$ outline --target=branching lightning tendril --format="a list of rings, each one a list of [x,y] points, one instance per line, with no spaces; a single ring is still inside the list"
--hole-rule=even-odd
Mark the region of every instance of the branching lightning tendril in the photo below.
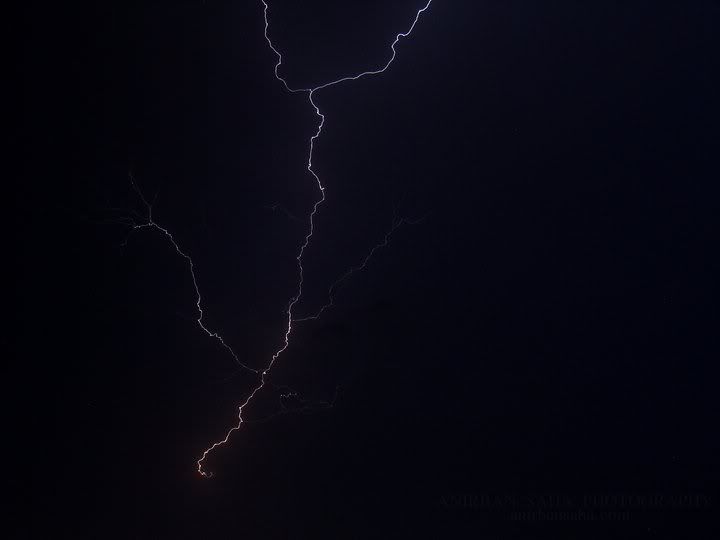
[[[161,226],[153,220],[152,211],[152,207],[138,187],[131,174],[130,179],[133,187],[141,199],[147,210],[146,218],[144,223],[138,224],[133,220],[131,221],[132,231],[147,229],[152,229],[158,231],[164,235],[179,255],[187,261],[189,268],[196,296],[196,306],[198,314],[197,322],[200,327],[207,335],[216,340],[229,352],[235,361],[240,367],[258,374],[258,370],[252,368],[242,363],[235,352],[224,340],[221,335],[208,329],[203,322],[204,313],[202,307],[202,297],[199,288],[195,271],[195,267],[192,258],[181,249],[168,229]]]
[[[390,59],[379,69],[367,71],[328,82],[312,88],[292,88],[278,72],[283,60],[282,55],[273,44],[269,36],[269,5],[265,0],[261,0],[263,6],[264,28],[264,36],[270,48],[278,58],[273,72],[289,93],[307,93],[309,101],[320,121],[315,134],[310,137],[307,169],[314,179],[320,192],[320,198],[316,200],[309,215],[309,229],[303,240],[296,258],[299,275],[297,291],[288,304],[286,311],[286,327],[281,347],[275,351],[266,367],[261,370],[251,368],[240,361],[237,355],[219,334],[208,329],[203,322],[203,311],[201,305],[201,296],[196,277],[194,264],[190,256],[179,247],[172,234],[153,220],[152,208],[131,177],[133,187],[138,193],[147,210],[146,220],[139,224],[130,219],[132,231],[143,229],[153,229],[163,234],[169,241],[179,255],[185,259],[188,263],[196,295],[197,321],[202,330],[228,350],[239,366],[260,376],[257,384],[238,408],[237,424],[230,428],[222,439],[214,443],[204,451],[196,463],[198,472],[205,477],[211,477],[213,473],[205,470],[203,464],[210,453],[227,443],[231,435],[247,422],[242,415],[245,409],[266,385],[266,378],[278,358],[290,346],[290,336],[293,330],[293,323],[317,319],[325,311],[333,305],[335,292],[351,275],[365,268],[376,251],[386,246],[392,234],[404,224],[417,222],[396,218],[381,242],[374,247],[359,264],[351,268],[332,284],[328,292],[328,301],[313,315],[298,318],[294,316],[293,309],[301,299],[304,281],[303,256],[313,235],[315,226],[314,221],[319,207],[325,200],[325,189],[319,177],[313,169],[313,156],[315,143],[322,133],[325,117],[314,100],[314,96],[316,92],[342,83],[385,72],[394,61],[397,53],[395,48],[399,41],[412,33],[421,15],[430,7],[432,0],[428,0],[424,6],[417,11],[411,25],[407,31],[397,34],[390,46],[392,53]],[[286,412],[283,401],[292,398],[298,399],[302,410],[311,408],[306,402],[298,398],[296,393],[289,391],[281,395],[281,413]],[[319,407],[330,407],[334,401],[332,402],[320,402]]]

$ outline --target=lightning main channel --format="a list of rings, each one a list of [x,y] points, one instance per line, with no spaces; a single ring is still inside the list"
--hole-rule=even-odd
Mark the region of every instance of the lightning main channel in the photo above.
[[[214,473],[204,470],[203,464],[209,454],[219,447],[226,444],[233,432],[239,430],[244,422],[243,412],[265,385],[267,376],[280,355],[289,347],[294,322],[317,318],[327,306],[323,307],[315,316],[296,320],[293,315],[293,309],[302,296],[304,280],[304,271],[302,261],[304,253],[309,244],[314,232],[314,220],[319,207],[325,200],[325,189],[319,177],[313,169],[313,157],[315,142],[321,135],[325,120],[325,116],[313,99],[316,92],[345,82],[357,80],[364,77],[381,74],[386,71],[396,58],[396,46],[401,39],[409,36],[413,31],[421,15],[430,7],[432,0],[428,0],[424,6],[417,11],[411,25],[407,31],[397,34],[390,46],[392,53],[390,59],[381,67],[375,70],[365,71],[355,75],[346,76],[311,88],[292,88],[278,72],[283,60],[282,55],[274,45],[269,36],[269,20],[268,16],[269,6],[265,0],[261,0],[263,6],[264,28],[264,36],[270,48],[278,58],[273,72],[289,93],[307,93],[309,101],[319,119],[317,131],[310,139],[307,169],[314,179],[320,192],[320,197],[315,202],[309,216],[309,229],[300,247],[296,260],[298,265],[299,279],[297,293],[291,298],[286,311],[287,324],[282,345],[272,356],[265,368],[261,372],[259,381],[242,404],[238,408],[238,423],[228,430],[224,438],[214,443],[204,451],[196,463],[198,472],[209,479]],[[401,223],[396,222],[381,244],[374,248],[360,266],[352,269],[337,281],[336,285],[343,281],[351,274],[365,266],[374,252],[387,244],[389,237]],[[192,271],[192,260],[178,249],[170,233],[154,224],[150,218],[148,226],[152,226],[165,233],[170,239],[180,254],[188,260]],[[335,289],[331,287],[330,304]],[[237,359],[233,351],[233,356]]]

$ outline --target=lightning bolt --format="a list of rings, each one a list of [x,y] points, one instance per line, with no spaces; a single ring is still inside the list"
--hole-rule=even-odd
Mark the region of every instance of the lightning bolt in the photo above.
[[[418,10],[408,30],[397,34],[390,47],[392,52],[390,59],[379,69],[367,71],[328,82],[312,88],[292,88],[278,72],[283,60],[282,55],[273,44],[269,34],[268,2],[261,0],[263,6],[264,28],[264,36],[270,48],[278,56],[274,71],[275,77],[283,84],[288,92],[293,93],[303,92],[308,94],[308,99],[320,121],[316,133],[310,138],[307,169],[315,180],[321,196],[315,202],[309,217],[309,230],[299,250],[296,260],[298,265],[299,281],[296,295],[291,299],[286,310],[287,324],[282,346],[273,354],[269,363],[260,373],[259,382],[238,409],[238,423],[229,429],[224,438],[208,447],[197,461],[197,471],[205,477],[212,477],[212,472],[204,471],[203,464],[209,454],[219,447],[226,444],[233,432],[239,430],[244,422],[243,412],[266,383],[266,377],[279,357],[289,346],[294,320],[293,309],[302,296],[304,280],[303,255],[314,233],[314,220],[319,207],[325,200],[325,189],[319,177],[313,169],[313,156],[315,143],[320,136],[325,122],[325,116],[313,99],[316,92],[345,82],[357,80],[364,77],[381,74],[387,70],[396,58],[396,46],[399,41],[412,33],[421,15],[430,7],[432,0],[428,0],[424,7]],[[359,266],[352,268],[330,288],[329,301],[314,317],[305,317],[304,320],[317,318],[332,302],[335,288],[355,272],[365,267],[376,250],[387,245],[390,236],[403,222],[396,221],[382,243],[375,247]]]
[[[203,465],[209,454],[219,447],[227,444],[231,435],[247,422],[243,415],[246,408],[267,384],[267,377],[279,357],[290,346],[290,337],[293,330],[293,323],[317,319],[322,313],[332,306],[336,291],[350,276],[366,267],[376,251],[386,246],[394,232],[404,224],[414,224],[421,220],[413,221],[395,218],[390,229],[385,235],[382,241],[374,247],[359,264],[351,268],[330,286],[327,303],[314,315],[298,318],[294,317],[294,308],[302,297],[304,280],[303,256],[315,231],[315,217],[321,204],[325,201],[325,188],[313,168],[313,158],[315,143],[321,135],[326,118],[314,100],[315,93],[332,86],[385,72],[396,58],[396,46],[401,39],[407,37],[412,33],[422,14],[430,7],[432,0],[428,0],[426,4],[417,11],[411,25],[407,31],[397,34],[390,46],[392,53],[388,61],[380,68],[344,77],[310,88],[294,88],[278,73],[283,61],[282,55],[274,45],[269,36],[269,5],[265,0],[261,0],[263,5],[264,35],[269,47],[278,58],[273,72],[289,93],[307,93],[309,102],[319,120],[316,132],[310,137],[307,169],[316,182],[320,195],[314,203],[309,216],[309,229],[299,249],[296,259],[299,276],[296,294],[290,299],[286,311],[286,325],[282,345],[274,353],[265,368],[260,370],[249,367],[240,361],[237,355],[219,334],[208,329],[203,322],[202,300],[192,258],[182,250],[168,229],[161,226],[153,220],[152,207],[135,183],[134,178],[130,176],[133,187],[140,197],[147,210],[146,219],[140,224],[131,219],[126,220],[131,226],[131,233],[139,230],[148,229],[157,231],[164,235],[179,255],[187,261],[196,295],[197,323],[206,334],[220,343],[232,356],[235,361],[241,368],[259,375],[259,380],[257,384],[238,408],[237,424],[230,428],[222,439],[214,443],[205,450],[196,462],[198,472],[205,478],[212,477],[213,473],[204,469]],[[287,391],[281,395],[281,409],[276,415],[295,410],[303,411],[318,407],[327,408],[333,405],[335,398],[330,402],[319,402],[313,405],[299,398],[295,392]],[[299,407],[288,409],[284,403],[291,399],[297,400]],[[276,209],[277,205],[270,208]]]
[[[283,344],[273,355],[269,363],[260,374],[260,381],[238,409],[238,423],[230,429],[222,440],[216,442],[206,449],[197,461],[198,472],[207,478],[213,474],[203,469],[203,463],[209,454],[217,448],[227,443],[232,433],[240,429],[244,421],[243,414],[244,410],[266,383],[266,377],[279,357],[289,346],[289,341],[293,328],[293,323],[302,320],[316,319],[324,311],[332,305],[335,289],[351,275],[365,267],[376,250],[387,245],[391,234],[402,224],[402,220],[396,221],[382,243],[377,245],[358,266],[352,268],[330,287],[329,300],[316,315],[299,319],[293,318],[293,309],[302,296],[304,279],[303,255],[314,233],[314,219],[320,206],[325,200],[325,189],[319,177],[313,169],[313,156],[315,143],[320,136],[325,122],[325,116],[313,99],[316,92],[349,81],[354,81],[367,76],[377,75],[386,71],[396,58],[396,46],[399,41],[412,33],[422,13],[430,7],[432,0],[428,0],[424,7],[417,11],[412,23],[407,31],[397,34],[390,47],[392,52],[390,59],[379,69],[367,71],[328,82],[312,88],[292,88],[279,73],[279,69],[282,64],[282,55],[273,44],[269,36],[269,20],[268,16],[269,6],[265,0],[261,0],[263,5],[264,27],[264,36],[270,48],[278,57],[274,70],[275,77],[284,85],[287,91],[293,93],[304,92],[308,94],[309,101],[320,121],[316,132],[310,139],[307,169],[315,180],[321,196],[314,204],[309,217],[309,232],[305,237],[296,259],[298,265],[299,279],[297,294],[290,301],[286,312],[287,324]]]

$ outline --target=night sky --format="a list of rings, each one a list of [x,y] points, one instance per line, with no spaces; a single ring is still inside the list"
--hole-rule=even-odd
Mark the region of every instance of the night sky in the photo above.
[[[3,263],[18,275],[5,284],[11,300],[5,392],[10,421],[5,444],[13,505],[2,536],[10,538],[242,539],[359,538],[712,538],[718,532],[720,323],[720,186],[720,4],[716,1],[433,0],[386,73],[318,91],[314,99],[327,118],[313,161],[327,191],[304,259],[305,287],[295,315],[313,314],[326,300],[329,286],[380,242],[396,218],[410,219],[336,295],[335,306],[316,322],[298,323],[264,390],[246,411],[248,423],[206,461],[213,479],[200,477],[194,461],[236,422],[236,409],[258,381],[198,327],[193,284],[187,263],[157,230],[130,231],[126,218],[144,219],[144,207],[129,177],[153,204],[153,216],[193,258],[208,328],[220,333],[244,363],[261,370],[282,344],[288,302],[297,290],[296,258],[318,190],[306,167],[308,143],[318,124],[306,94],[289,94],[273,74],[276,57],[265,40],[261,1],[150,1],[25,4],[21,27],[22,85],[20,176],[5,175],[13,187],[10,235],[18,250]],[[269,0],[270,36],[285,58],[280,73],[294,87],[310,87],[386,64],[395,34],[406,31],[424,0]],[[305,408],[300,400],[279,400],[285,386],[311,402],[332,402],[332,408]]]

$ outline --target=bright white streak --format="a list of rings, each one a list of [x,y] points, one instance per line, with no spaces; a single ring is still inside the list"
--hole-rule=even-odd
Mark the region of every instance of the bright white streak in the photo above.
[[[293,325],[293,308],[300,299],[302,294],[304,279],[302,259],[304,252],[307,247],[314,232],[314,219],[318,208],[325,200],[325,188],[312,167],[314,144],[321,134],[325,118],[313,99],[314,92],[348,81],[353,81],[367,76],[380,74],[387,70],[396,57],[396,46],[400,39],[409,36],[415,27],[422,13],[430,7],[432,0],[428,0],[425,6],[418,10],[410,27],[406,32],[397,34],[391,45],[392,56],[382,68],[345,77],[311,88],[292,89],[285,79],[279,75],[279,68],[282,63],[282,55],[274,46],[268,34],[269,23],[268,14],[269,6],[265,0],[261,0],[264,7],[264,36],[270,48],[276,55],[278,59],[274,69],[275,76],[285,87],[290,93],[307,92],[309,100],[320,120],[317,131],[310,139],[310,145],[307,169],[314,178],[320,191],[320,197],[314,204],[309,217],[309,231],[304,240],[296,257],[299,271],[298,293],[290,300],[286,313],[287,317],[287,325],[282,346],[273,354],[269,363],[260,374],[260,381],[247,398],[238,408],[238,423],[230,429],[222,440],[214,443],[204,451],[202,455],[197,461],[198,472],[205,477],[212,477],[212,472],[203,471],[203,464],[209,453],[228,442],[230,435],[241,427],[244,422],[243,415],[244,408],[250,403],[258,392],[265,386],[266,376],[272,368],[276,360],[289,346],[289,340]],[[394,226],[381,245],[386,245],[389,236],[398,226]],[[365,267],[376,246],[360,268]],[[353,273],[357,269],[352,269],[349,273]],[[180,252],[182,256],[188,257]]]

